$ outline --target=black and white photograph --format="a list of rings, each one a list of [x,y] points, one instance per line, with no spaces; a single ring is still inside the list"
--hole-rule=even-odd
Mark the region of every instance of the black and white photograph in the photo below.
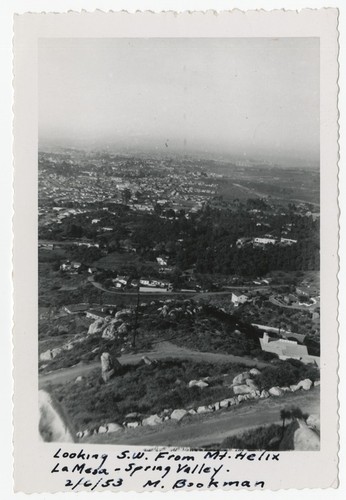
[[[338,325],[337,321],[338,223],[337,13],[335,9],[304,11],[197,13],[106,13],[28,14],[15,17],[14,30],[14,366],[14,445],[15,483],[18,491],[32,492],[218,490],[337,487],[338,450]]]
[[[190,447],[196,449],[319,450],[320,363],[319,140],[319,42],[318,38],[168,39],[40,39],[38,48],[39,132],[38,159],[38,231],[39,378],[41,411],[40,434],[43,440]]]

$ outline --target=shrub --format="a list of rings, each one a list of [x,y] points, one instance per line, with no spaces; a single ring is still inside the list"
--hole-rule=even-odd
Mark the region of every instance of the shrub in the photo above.
[[[277,449],[281,436],[281,426],[273,423],[272,425],[255,428],[239,435],[231,436],[225,439],[220,446],[221,449],[235,449],[258,450],[270,450]]]
[[[274,366],[267,367],[262,370],[260,375],[255,377],[256,383],[263,389],[268,389],[274,386],[287,386],[295,384],[303,379],[308,378],[315,382],[319,377],[319,370],[313,366],[304,364],[298,360],[289,359],[285,361],[277,361]]]

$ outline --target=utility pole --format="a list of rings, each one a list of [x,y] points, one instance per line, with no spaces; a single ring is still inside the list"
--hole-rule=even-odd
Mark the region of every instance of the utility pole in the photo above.
[[[138,323],[139,306],[140,294],[140,279],[137,288],[137,298],[135,312],[135,319],[133,332],[133,336],[132,347],[135,348],[136,344],[136,338]]]

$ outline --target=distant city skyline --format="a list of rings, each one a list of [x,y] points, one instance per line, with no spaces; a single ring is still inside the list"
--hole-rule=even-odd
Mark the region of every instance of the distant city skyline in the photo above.
[[[307,164],[318,164],[319,157],[319,40],[315,38],[255,38],[217,39],[213,38],[115,39],[39,39],[39,143],[64,146],[109,146],[113,149],[192,153],[198,151],[238,157],[278,160],[302,160]]]

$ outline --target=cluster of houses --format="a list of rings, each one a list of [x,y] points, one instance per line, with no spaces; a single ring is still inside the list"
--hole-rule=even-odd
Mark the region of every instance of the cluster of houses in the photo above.
[[[130,276],[122,275],[118,275],[116,278],[112,279],[113,284],[115,288],[119,289],[123,289],[126,287],[134,288],[142,292],[153,292],[164,291],[168,292],[173,290],[173,286],[169,280],[160,278],[150,279],[152,278],[131,279]]]
[[[290,246],[297,243],[297,239],[283,238],[285,237],[277,238],[271,235],[266,235],[262,237],[244,237],[240,238],[236,241],[236,245],[239,249],[245,246],[252,245],[256,247],[264,247],[267,245],[271,245]]]
[[[67,260],[63,262],[62,262],[60,266],[60,270],[64,272],[74,273],[76,274],[81,269],[82,265],[82,263],[77,261],[71,261]]]
[[[46,250],[52,250],[67,247],[76,247],[99,248],[100,246],[99,244],[85,238],[78,240],[61,240],[57,241],[51,240],[39,240],[38,244],[38,248]]]

